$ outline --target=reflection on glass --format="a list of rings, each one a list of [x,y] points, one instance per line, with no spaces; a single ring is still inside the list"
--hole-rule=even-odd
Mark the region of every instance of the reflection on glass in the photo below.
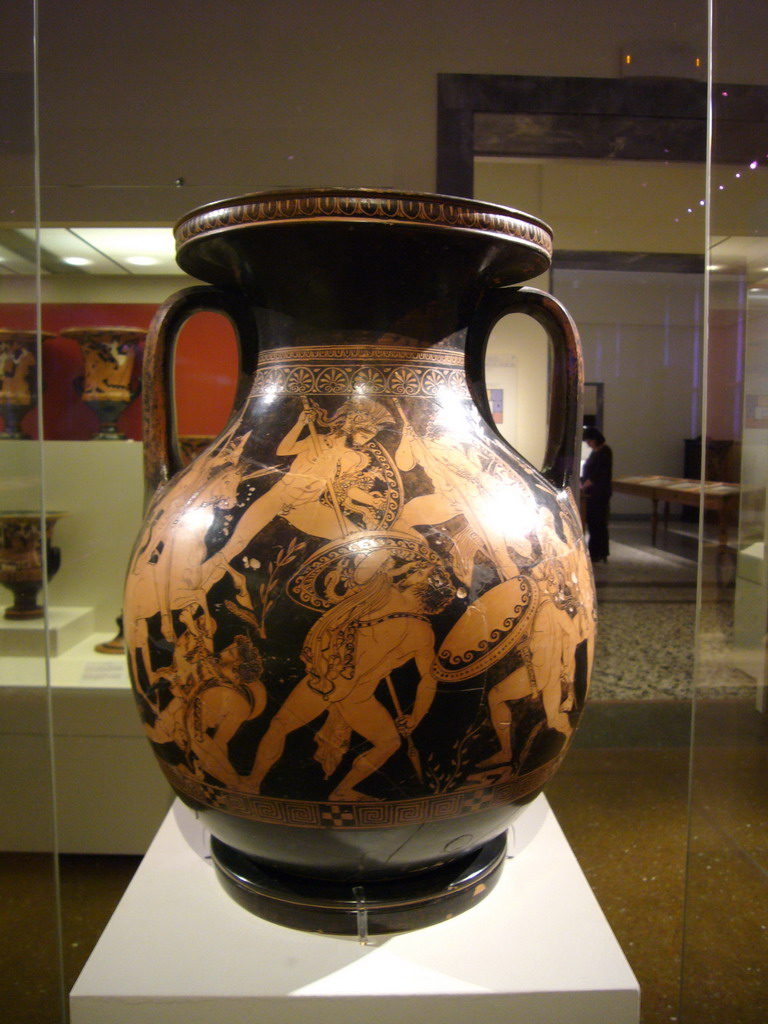
[[[684,912],[688,765],[697,582],[697,522],[686,520],[677,502],[665,517],[665,503],[616,484],[611,502],[609,560],[596,565],[598,637],[589,707],[575,741],[574,756],[547,794],[640,982],[647,1020],[661,1020],[677,1004]],[[571,313],[582,339],[585,379],[593,383],[585,410],[591,424],[600,413],[599,427],[614,452],[614,478],[639,480],[687,476],[685,440],[701,436],[702,345],[704,340],[702,224],[679,219],[691,192],[704,194],[703,149],[700,163],[669,165],[660,161],[478,159],[475,165],[476,196],[527,209],[553,224],[556,239],[550,290]],[[546,358],[539,371],[539,406],[546,409]],[[692,469],[690,487],[698,488],[698,469]],[[649,929],[649,900],[657,909]]]
[[[705,518],[699,569],[703,585],[698,619],[695,718],[691,787],[691,829],[683,968],[682,1019],[730,1019],[759,1024],[768,1000],[768,978],[765,971],[765,922],[768,911],[768,862],[764,838],[768,829],[768,798],[765,785],[765,763],[768,740],[766,696],[766,631],[768,627],[768,601],[766,493],[768,486],[768,420],[765,415],[768,392],[768,305],[765,288],[768,263],[768,236],[755,230],[762,226],[761,210],[768,187],[768,170],[752,160],[739,167],[717,164],[717,144],[713,162],[709,260],[707,458],[739,483],[739,501],[732,506],[727,545],[709,543],[710,527]],[[728,117],[727,90],[716,90],[714,135],[717,141],[720,117]],[[713,445],[709,438],[729,438],[730,445]]]
[[[0,1005],[5,1016],[21,1021],[64,1021],[65,1011],[58,894],[49,694],[45,661],[46,639],[41,594],[47,573],[55,570],[54,541],[47,545],[41,498],[41,468],[39,434],[42,365],[47,335],[40,332],[36,308],[36,256],[34,240],[18,248],[10,244],[22,228],[34,234],[36,222],[34,95],[36,72],[34,52],[34,3],[23,0],[0,7],[3,54],[0,78],[4,124],[0,141],[0,387],[0,582],[0,700]]]
[[[164,264],[135,263],[135,257],[161,258],[161,253],[138,249],[156,237],[154,232],[95,234],[88,231],[54,229],[42,235],[42,323],[48,335],[41,365],[44,386],[38,399],[46,508],[67,513],[56,525],[55,544],[62,551],[61,566],[46,587],[46,615],[57,813],[56,828],[61,885],[65,988],[70,989],[168,808],[171,796],[147,756],[129,686],[122,631],[123,584],[130,551],[143,515],[141,392],[145,336],[160,302],[186,279],[170,272]],[[103,246],[99,259],[86,246]]]

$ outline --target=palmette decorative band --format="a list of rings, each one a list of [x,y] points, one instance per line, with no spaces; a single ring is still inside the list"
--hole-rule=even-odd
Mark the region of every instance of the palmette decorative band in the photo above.
[[[341,395],[357,394],[432,397],[447,391],[465,395],[467,388],[463,353],[450,349],[412,349],[393,347],[380,349],[367,345],[336,345],[266,351],[260,355],[259,366],[254,377],[252,394]]]
[[[443,821],[472,815],[489,809],[512,805],[539,789],[556,771],[563,757],[561,755],[531,772],[514,778],[503,778],[495,785],[464,789],[449,793],[398,801],[363,801],[357,802],[292,800],[246,793],[199,781],[176,767],[160,761],[161,766],[171,786],[179,793],[195,803],[227,814],[257,822],[298,828],[387,829]],[[500,768],[496,774],[503,776],[504,770]],[[495,774],[486,770],[483,775]]]

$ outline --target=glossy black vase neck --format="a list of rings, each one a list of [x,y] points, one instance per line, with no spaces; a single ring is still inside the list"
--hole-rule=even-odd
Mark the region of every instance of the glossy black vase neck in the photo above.
[[[549,267],[552,243],[550,228],[534,217],[498,206],[468,200],[382,191],[329,189],[257,194],[223,202],[191,212],[176,225],[177,259],[181,267],[197,278],[244,295],[253,306],[275,318],[288,317],[296,324],[296,334],[333,330],[365,330],[404,335],[432,344],[468,326],[481,295],[491,287],[520,283],[540,274]],[[261,344],[273,345],[271,333]]]

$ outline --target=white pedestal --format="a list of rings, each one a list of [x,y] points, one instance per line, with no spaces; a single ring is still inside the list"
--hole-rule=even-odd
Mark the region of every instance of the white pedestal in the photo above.
[[[756,542],[738,552],[734,612],[734,643],[733,658],[735,666],[756,679],[756,709],[765,713],[768,709],[768,666],[766,662],[766,637],[768,630],[768,567],[765,542]]]
[[[48,639],[50,656],[55,657],[64,653],[94,632],[94,609],[90,607],[51,607],[48,614]],[[0,617],[0,657],[43,657],[46,653],[46,623],[44,618],[26,620],[11,620]],[[0,616],[4,614],[5,608],[0,608]]]
[[[506,865],[497,887],[481,904],[445,923],[364,946],[352,940],[303,933],[265,922],[237,905],[220,887],[211,864],[198,853],[204,833],[186,807],[174,805],[72,991],[70,1001],[72,1024],[240,1024],[244,1021],[267,1021],[271,1024],[420,1024],[431,1019],[449,1024],[478,1020],[493,1024],[638,1024],[639,986],[543,796],[528,807],[517,828],[518,844],[535,834]]]
[[[144,854],[170,805],[173,795],[159,768],[141,726],[130,687],[125,657],[95,653],[94,645],[113,637],[115,633],[93,633],[51,660],[48,678],[43,658],[0,656],[0,777],[7,783],[0,790],[0,851],[51,852],[53,845],[52,771],[55,777],[57,844],[61,853]]]

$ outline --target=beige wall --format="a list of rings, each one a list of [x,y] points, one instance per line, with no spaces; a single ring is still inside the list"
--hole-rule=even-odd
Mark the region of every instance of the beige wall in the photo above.
[[[637,72],[677,73],[674,53],[706,52],[706,0],[606,4],[601,0],[421,0],[115,0],[39,0],[41,171],[44,219],[167,219],[195,205],[207,189],[213,196],[268,187],[337,184],[433,189],[435,184],[436,77],[439,72],[495,74],[612,77],[621,74],[620,54],[627,45],[645,57]],[[765,70],[754,54],[766,51],[768,16],[763,0],[731,0],[728,19],[720,18],[716,39],[717,74],[721,81],[760,82]],[[5,0],[0,18],[3,35],[0,72],[29,70],[31,0]],[[8,185],[28,185],[29,164],[23,153],[0,157],[0,178]],[[24,208],[20,195],[0,204],[2,218],[18,216]],[[179,176],[186,180],[186,189],[173,189]],[[125,187],[153,190],[127,194]]]
[[[433,190],[435,183],[436,77],[439,72],[612,77],[619,74],[622,46],[639,40],[663,50],[672,43],[703,51],[706,39],[705,0],[672,0],[668,3],[607,5],[601,0],[550,0],[546,3],[481,0],[193,0],[175,3],[155,0],[40,0],[41,149],[44,216],[51,221],[93,212],[94,217],[131,216],[127,194],[108,195],[85,186],[145,186],[170,192],[133,196],[134,215],[147,218],[196,205],[173,193],[173,182],[182,176],[190,188],[211,186],[214,195],[281,186],[346,184]],[[743,81],[755,70],[737,60],[726,69]]]
[[[514,206],[541,217],[553,227],[555,249],[612,252],[702,253],[705,239],[704,212],[698,201],[706,195],[705,167],[703,162],[668,164],[658,161],[634,161],[563,159],[517,161],[503,158],[482,158],[475,161],[475,197]],[[741,192],[754,184],[746,179]],[[739,223],[738,227],[744,232],[747,226]]]
[[[503,420],[498,425],[499,432],[514,448],[537,468],[542,466],[546,448],[548,418],[549,414],[548,397],[549,351],[545,331],[529,317],[517,314],[501,318],[492,332],[488,347],[486,361],[486,382],[489,388],[501,388],[504,392]],[[546,282],[536,281],[536,287],[546,287]]]

